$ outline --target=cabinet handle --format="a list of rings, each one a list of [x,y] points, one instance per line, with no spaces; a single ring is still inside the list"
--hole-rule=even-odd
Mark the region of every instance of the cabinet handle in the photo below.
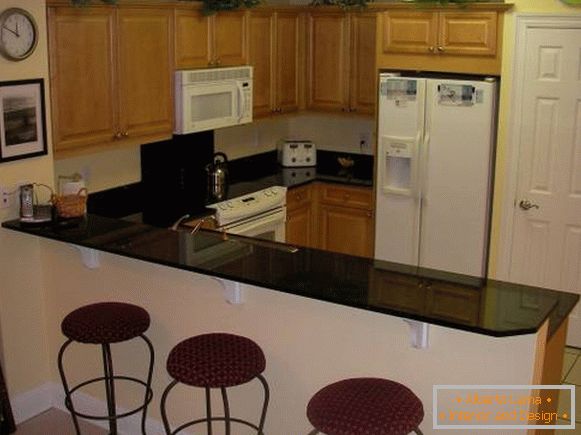
[[[118,131],[118,132],[115,133],[113,137],[116,140],[120,140],[122,137],[122,133]]]
[[[439,52],[444,52],[445,50],[446,49],[442,46],[438,46],[437,48]]]
[[[277,109],[278,113],[282,113],[282,108],[278,107],[280,108]]]
[[[127,138],[129,135],[128,131],[124,131],[123,133],[122,131],[122,137]]]
[[[216,65],[221,65],[221,60],[219,57],[216,61]]]
[[[435,51],[435,47],[434,46],[430,46],[429,48],[428,46],[428,50],[431,54],[432,53]]]

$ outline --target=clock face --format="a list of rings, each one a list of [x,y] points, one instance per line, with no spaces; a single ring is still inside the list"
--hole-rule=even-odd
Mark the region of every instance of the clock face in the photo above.
[[[0,16],[0,54],[11,60],[21,60],[30,56],[36,47],[38,34],[36,24],[32,16],[27,12],[18,8],[14,8],[5,10]]]

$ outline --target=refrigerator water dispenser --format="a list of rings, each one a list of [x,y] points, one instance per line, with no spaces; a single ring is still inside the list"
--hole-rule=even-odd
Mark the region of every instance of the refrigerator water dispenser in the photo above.
[[[416,138],[407,138],[384,136],[381,138],[382,178],[382,182],[381,187],[383,192],[407,196],[412,196],[414,188],[414,174],[415,170],[414,159]]]

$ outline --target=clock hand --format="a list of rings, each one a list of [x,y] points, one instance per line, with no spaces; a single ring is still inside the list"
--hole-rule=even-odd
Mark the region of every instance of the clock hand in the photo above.
[[[19,37],[18,24],[18,22],[16,22],[16,36]]]
[[[16,36],[19,37],[19,34],[15,31],[11,29],[5,25],[2,26],[2,27],[12,33]]]

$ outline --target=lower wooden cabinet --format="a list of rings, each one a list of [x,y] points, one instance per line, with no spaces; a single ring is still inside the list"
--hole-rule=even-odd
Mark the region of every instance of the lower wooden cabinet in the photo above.
[[[287,211],[286,234],[286,243],[302,246],[315,248],[317,246],[314,228],[316,224],[314,211],[315,207],[313,200],[313,185],[308,185],[290,189],[287,194]]]
[[[372,216],[372,212],[369,210],[338,206],[322,204],[319,207],[319,234],[320,248],[336,252],[359,256],[369,257],[373,257],[372,243],[373,225]]]
[[[356,187],[327,183],[318,183],[289,189],[287,196],[287,212],[286,239],[287,243],[359,256],[373,257],[373,234],[372,189],[367,187]]]

